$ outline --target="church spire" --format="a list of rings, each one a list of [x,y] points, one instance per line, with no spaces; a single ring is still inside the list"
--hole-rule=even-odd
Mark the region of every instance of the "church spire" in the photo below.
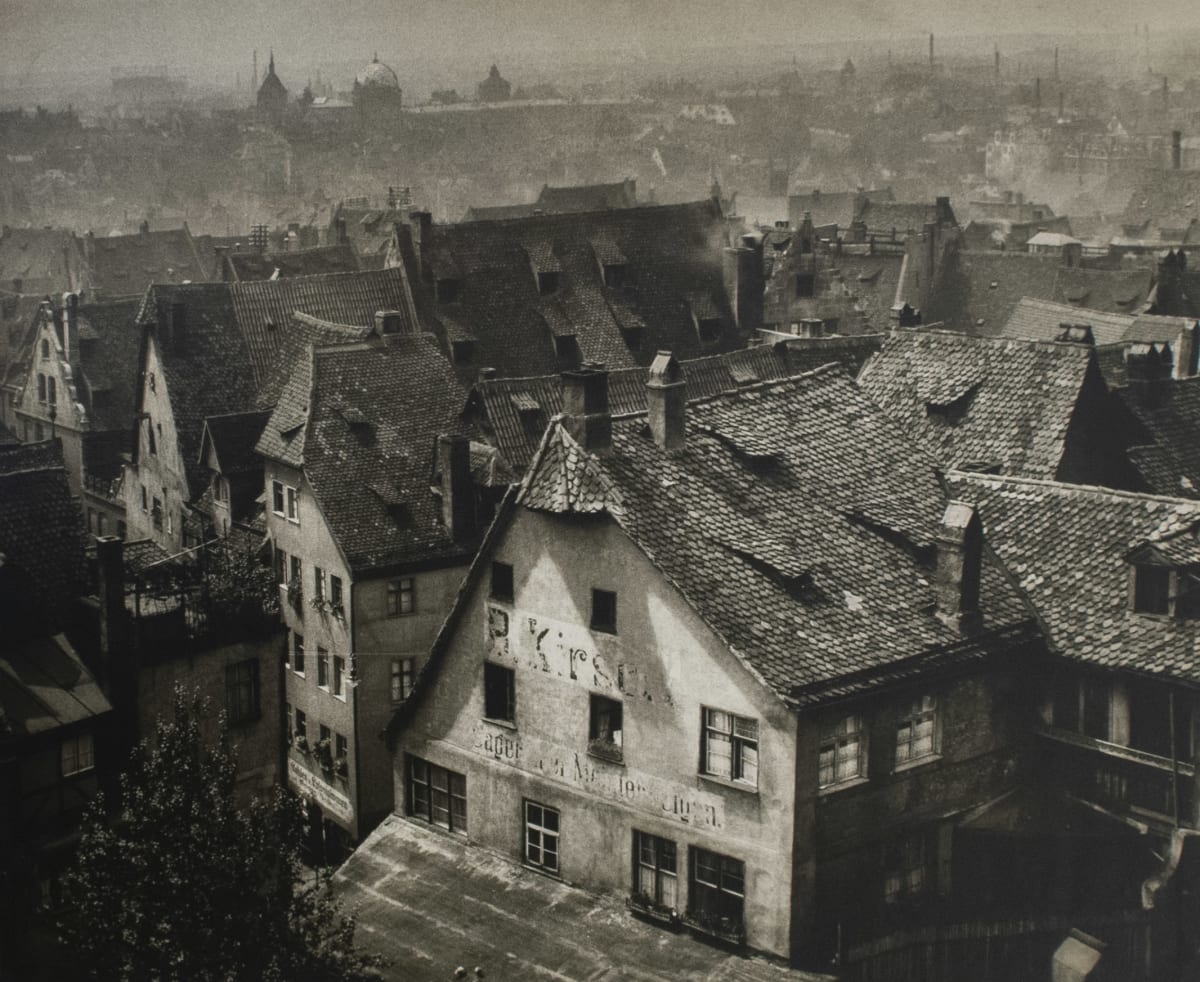
[[[273,54],[273,48],[271,48],[269,58],[269,68],[268,72],[271,76],[275,74],[275,70]]]

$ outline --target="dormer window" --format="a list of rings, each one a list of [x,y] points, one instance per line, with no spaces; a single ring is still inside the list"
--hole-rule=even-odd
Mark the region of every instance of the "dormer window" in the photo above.
[[[435,280],[435,290],[437,302],[441,304],[447,304],[459,302],[461,294],[461,281],[457,279],[445,278]]]
[[[555,294],[559,287],[559,271],[542,271],[537,273],[537,277],[538,291],[541,296],[547,296]]]
[[[451,342],[452,362],[456,365],[467,365],[471,364],[474,355],[475,343],[473,340],[455,340]]]
[[[572,365],[578,364],[581,356],[577,340],[574,335],[560,335],[555,337],[555,347],[556,355],[560,361]]]
[[[718,319],[703,319],[698,321],[697,329],[700,342],[704,345],[711,345],[716,343],[721,339],[722,331],[722,322]]]
[[[1134,566],[1134,612],[1162,615],[1168,615],[1170,611],[1170,591],[1171,571],[1168,567],[1152,565]]]
[[[618,288],[624,286],[628,281],[628,266],[622,262],[603,265],[604,285],[611,288]]]

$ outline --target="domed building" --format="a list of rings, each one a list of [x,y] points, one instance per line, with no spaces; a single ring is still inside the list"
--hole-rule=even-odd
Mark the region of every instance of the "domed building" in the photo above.
[[[387,65],[379,61],[377,53],[371,62],[364,67],[356,76],[352,92],[353,103],[360,117],[368,119],[378,119],[384,116],[391,116],[399,112],[402,104],[402,92],[396,72]]]

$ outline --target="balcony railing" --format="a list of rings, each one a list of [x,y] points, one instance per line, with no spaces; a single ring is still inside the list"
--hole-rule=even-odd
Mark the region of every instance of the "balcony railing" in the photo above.
[[[1119,812],[1172,822],[1177,814],[1181,823],[1190,824],[1194,791],[1194,768],[1190,763],[1178,762],[1139,750],[1061,730],[1045,729],[1040,733],[1052,750],[1050,758],[1053,775],[1061,787],[1079,798]]]

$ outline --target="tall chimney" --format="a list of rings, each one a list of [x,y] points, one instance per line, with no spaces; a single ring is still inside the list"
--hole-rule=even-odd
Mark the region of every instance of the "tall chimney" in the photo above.
[[[562,376],[562,403],[567,429],[573,438],[589,451],[603,451],[611,448],[611,418],[609,410],[608,385],[608,372],[602,364],[586,362],[578,369],[564,372]]]
[[[375,325],[377,332],[381,335],[398,335],[404,332],[404,320],[401,312],[397,310],[380,310],[375,312]]]
[[[971,632],[981,626],[980,589],[982,554],[982,525],[974,506],[960,501],[949,501],[936,537],[937,556],[934,577],[934,589],[936,597],[936,615],[943,623],[959,632]]]
[[[1172,130],[1172,170],[1180,170],[1182,162],[1182,132],[1179,130]]]
[[[67,292],[62,295],[62,316],[64,359],[70,363],[72,339],[77,336],[78,295],[72,292]]]
[[[1189,318],[1185,323],[1176,339],[1174,369],[1173,375],[1177,379],[1187,378],[1197,373],[1197,335],[1200,331],[1196,321]]]
[[[648,422],[654,442],[661,449],[671,452],[683,449],[686,441],[686,386],[681,367],[670,351],[659,351],[651,364],[647,386]]]
[[[454,542],[470,541],[477,533],[475,498],[470,458],[470,441],[466,436],[442,434],[438,438],[438,450],[443,524]]]

